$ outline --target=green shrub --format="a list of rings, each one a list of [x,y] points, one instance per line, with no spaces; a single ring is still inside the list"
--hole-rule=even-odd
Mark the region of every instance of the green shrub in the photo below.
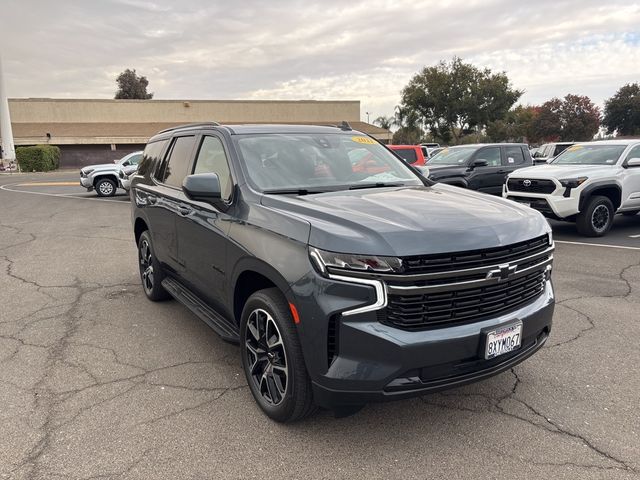
[[[59,147],[48,145],[35,145],[37,146],[19,147],[16,150],[16,157],[21,170],[26,172],[39,171],[37,172],[54,170],[59,167],[60,151]]]

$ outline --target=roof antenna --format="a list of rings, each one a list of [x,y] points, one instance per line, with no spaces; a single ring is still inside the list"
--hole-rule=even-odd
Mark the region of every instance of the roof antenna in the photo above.
[[[339,126],[340,129],[346,131],[351,131],[352,129],[352,128],[348,122],[343,120]]]

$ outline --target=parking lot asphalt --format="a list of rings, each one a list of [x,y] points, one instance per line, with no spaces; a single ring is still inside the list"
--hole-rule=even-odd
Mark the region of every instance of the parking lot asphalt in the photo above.
[[[151,303],[140,290],[127,196],[101,200],[72,185],[17,185],[27,183],[63,183],[77,180],[77,174],[64,173],[0,176],[0,262],[2,270],[0,318],[0,478],[24,479],[153,478],[381,478],[530,478],[621,479],[640,478],[640,416],[638,409],[640,348],[640,237],[640,218],[620,218],[609,236],[593,241],[576,236],[570,224],[553,224],[556,239],[573,243],[557,243],[554,278],[558,302],[550,341],[538,354],[510,371],[477,384],[408,401],[370,405],[354,416],[337,420],[327,411],[294,425],[272,423],[258,410],[245,383],[237,347],[221,341],[211,330],[177,302]],[[628,248],[615,248],[583,244],[601,242]]]

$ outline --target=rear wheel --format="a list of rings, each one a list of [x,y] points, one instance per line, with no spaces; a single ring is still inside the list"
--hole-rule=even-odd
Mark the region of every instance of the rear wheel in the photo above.
[[[285,298],[277,288],[271,288],[258,291],[249,298],[243,310],[240,330],[242,363],[248,383],[255,400],[267,416],[278,422],[291,422],[302,419],[312,413],[315,409],[313,402],[310,377],[307,372],[293,319]]]
[[[148,231],[144,231],[140,236],[138,243],[139,270],[143,288],[146,296],[153,301],[167,300],[170,296],[162,286],[161,283],[165,276],[163,271],[153,249],[150,235]]]
[[[117,188],[115,181],[109,178],[103,178],[96,181],[95,188],[97,195],[102,197],[113,196],[115,195]]]
[[[605,235],[611,227],[615,213],[613,205],[609,198],[602,196],[594,196],[589,199],[584,210],[577,215],[576,221],[576,225],[579,233],[586,236],[593,237],[597,237]]]

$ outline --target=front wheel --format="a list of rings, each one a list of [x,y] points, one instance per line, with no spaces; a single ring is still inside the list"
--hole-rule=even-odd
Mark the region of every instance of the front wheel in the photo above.
[[[602,196],[594,196],[589,199],[583,211],[578,214],[576,220],[576,224],[578,232],[585,236],[594,237],[604,236],[610,229],[612,225],[615,212],[612,202],[609,198]]]
[[[107,197],[114,196],[117,190],[117,186],[114,180],[108,178],[104,178],[97,181],[95,185],[95,189],[98,196]]]
[[[278,422],[292,422],[310,415],[315,409],[312,396],[311,382],[307,372],[293,319],[286,300],[278,289],[271,288],[258,291],[251,296],[246,303],[242,315],[240,329],[242,363],[249,386],[255,400],[267,416]]]

